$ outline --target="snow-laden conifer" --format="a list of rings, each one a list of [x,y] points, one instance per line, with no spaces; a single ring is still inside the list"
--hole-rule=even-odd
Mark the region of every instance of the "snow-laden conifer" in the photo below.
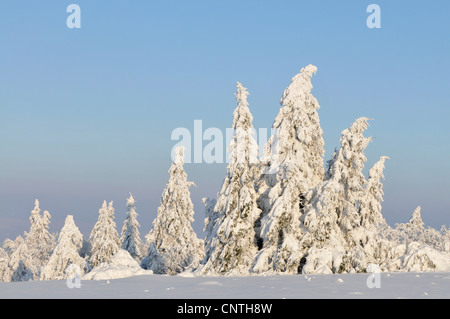
[[[419,241],[422,234],[424,230],[424,223],[421,216],[421,206],[418,206],[414,211],[411,218],[408,223],[404,223],[396,224],[396,231],[401,240],[399,241],[407,243],[414,241]]]
[[[323,132],[321,128],[318,114],[319,104],[316,98],[311,94],[312,86],[311,79],[318,69],[314,65],[308,65],[292,78],[291,84],[285,89],[281,101],[281,107],[273,125],[276,134],[270,138],[266,148],[265,160],[267,165],[264,178],[266,184],[259,187],[260,196],[259,205],[263,210],[260,222],[260,237],[263,242],[263,246],[255,262],[254,272],[261,272],[272,270],[278,272],[296,273],[298,271],[299,261],[296,257],[300,248],[298,244],[301,236],[300,220],[305,204],[305,194],[323,180],[324,174],[323,160],[324,150]]]
[[[112,257],[120,248],[120,242],[118,233],[116,229],[116,224],[114,220],[114,211],[113,202],[108,203],[104,201],[101,208],[99,211],[98,219],[92,230],[89,238],[89,242],[91,247],[91,255],[89,261],[91,266],[94,267],[102,263],[108,263]]]
[[[302,217],[302,228],[304,231],[299,245],[301,248],[301,256],[295,256],[302,260],[298,270],[304,273],[335,273],[340,271],[343,260],[346,253],[346,242],[338,222],[339,214],[344,208],[344,203],[342,199],[344,195],[344,187],[337,181],[332,178],[321,183],[311,190],[306,196],[308,204],[305,208],[305,213]]]
[[[368,126],[368,118],[364,117],[360,117],[347,129],[342,132],[340,144],[340,148],[335,155],[331,163],[331,178],[340,183],[344,188],[344,195],[342,199],[345,201],[343,209],[340,213],[339,220],[340,225],[344,232],[349,232],[358,227],[361,223],[359,214],[364,196],[364,191],[366,184],[366,179],[363,173],[364,164],[367,159],[364,153],[365,148],[367,147],[371,140],[363,135]]]
[[[175,151],[175,158],[169,170],[169,180],[165,189],[163,192],[160,205],[157,212],[157,216],[153,223],[153,228],[146,237],[149,243],[149,248],[147,256],[142,262],[143,267],[159,274],[176,274],[184,271],[190,268],[196,268],[204,255],[203,241],[198,238],[191,225],[194,213],[192,201],[190,195],[189,187],[194,183],[187,181],[187,175],[184,169],[184,148],[178,147]]]
[[[30,218],[30,229],[25,235],[25,242],[28,247],[28,253],[32,261],[30,266],[34,277],[39,278],[41,269],[48,261],[55,244],[55,238],[49,231],[49,226],[51,218],[50,213],[45,209],[41,216],[40,211],[39,201],[36,199],[34,208],[31,212]]]
[[[384,176],[383,172],[385,167],[385,161],[390,158],[386,156],[382,156],[369,170],[369,177],[364,192],[364,196],[360,206],[360,216],[362,231],[362,235],[360,239],[360,243],[364,250],[366,258],[366,263],[381,264],[387,257],[388,251],[392,245],[383,233],[392,231],[391,227],[388,225],[381,212],[384,192],[383,191],[383,187],[382,180]]]
[[[8,264],[9,260],[9,256],[7,252],[2,248],[0,248],[0,282],[7,282],[11,281],[11,277],[12,273],[10,268]]]
[[[361,226],[368,230],[376,231],[381,224],[385,224],[386,222],[381,212],[384,192],[383,191],[383,185],[381,180],[385,178],[383,173],[385,166],[385,161],[390,158],[386,156],[382,156],[372,167],[369,171],[369,177],[364,192],[364,196],[361,205],[360,215],[361,221]]]
[[[9,256],[9,267],[12,273],[11,277],[11,281],[15,282],[20,281],[27,281],[37,279],[35,274],[33,270],[35,269],[33,263],[34,261],[29,251],[26,241],[23,237],[19,236],[13,241],[10,241],[8,248],[11,252]]]
[[[361,239],[366,235],[364,230],[361,226],[360,212],[361,204],[364,200],[366,180],[362,171],[366,160],[364,151],[371,139],[364,137],[363,132],[368,128],[367,118],[361,116],[350,127],[342,132],[339,150],[335,151],[333,158],[329,163],[328,177],[305,196],[308,203],[302,218],[304,233],[301,240],[301,245],[305,260],[301,268],[303,272],[333,272],[365,271],[365,254],[361,245]]]
[[[424,223],[421,216],[421,206],[418,206],[414,211],[410,220],[407,226],[408,227],[410,228],[413,233],[419,233],[423,232],[424,228]]]
[[[53,280],[66,279],[71,274],[68,266],[75,265],[80,272],[80,276],[86,267],[86,260],[80,256],[80,252],[83,246],[83,236],[75,223],[72,215],[67,215],[64,225],[60,231],[57,243],[47,264],[43,269],[41,275],[41,279],[46,280]]]
[[[131,193],[127,200],[127,216],[124,222],[121,234],[122,249],[128,251],[133,258],[137,260],[141,260],[141,253],[140,249],[142,244],[141,242],[139,230],[140,225],[137,219],[138,214],[137,214],[135,206],[135,200]]]
[[[227,173],[220,191],[217,196],[217,202],[214,208],[214,216],[208,223],[214,222],[213,227],[206,225],[211,234],[207,234],[205,263],[201,271],[206,273],[235,274],[248,274],[257,250],[254,227],[255,221],[260,216],[260,211],[257,206],[257,194],[255,190],[255,175],[256,177],[258,147],[253,135],[253,118],[248,106],[247,98],[248,94],[247,89],[238,82],[236,96],[237,106],[233,113],[233,123],[232,127],[234,131],[229,147],[230,161],[227,167]]]

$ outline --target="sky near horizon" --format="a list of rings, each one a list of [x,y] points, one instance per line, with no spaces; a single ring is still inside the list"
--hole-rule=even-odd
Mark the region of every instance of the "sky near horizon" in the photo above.
[[[126,199],[130,191],[135,198],[142,238],[150,230],[168,175],[171,160],[170,151],[177,141],[170,140],[174,129],[182,127],[194,132],[194,120],[201,120],[203,129],[216,128],[224,131],[231,126],[237,80],[250,92],[248,100],[256,128],[269,130],[278,112],[281,95],[293,76],[309,63],[317,66],[318,72],[312,79],[314,95],[321,106],[319,113],[325,141],[325,161],[330,159],[339,142],[341,132],[360,116],[373,118],[365,135],[374,137],[367,149],[366,171],[383,155],[389,156],[385,170],[383,215],[390,224],[408,221],[416,207],[420,205],[425,226],[450,226],[450,78],[450,2],[446,1],[209,1],[16,1],[0,1],[0,240],[16,237],[29,229],[29,217],[36,197],[52,217],[51,231],[59,231],[67,214],[71,214],[85,237],[95,224],[103,200],[114,201],[117,227],[120,232],[126,211]],[[201,197],[216,197],[226,172],[226,164],[185,163],[188,178],[197,185],[190,190],[195,209],[194,228],[202,238],[204,214]],[[78,4],[81,10],[81,28],[68,29],[66,8],[72,3]],[[368,28],[366,7],[372,3],[379,4],[382,28]]]

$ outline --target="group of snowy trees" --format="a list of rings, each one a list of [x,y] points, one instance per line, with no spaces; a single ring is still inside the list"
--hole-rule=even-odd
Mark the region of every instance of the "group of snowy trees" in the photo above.
[[[15,240],[6,240],[0,250],[0,281],[10,281],[62,279],[67,277],[71,265],[75,265],[85,273],[97,266],[109,262],[120,249],[125,250],[146,269],[158,274],[175,274],[191,270],[199,275],[241,275],[275,273],[323,273],[364,272],[370,264],[377,264],[384,270],[406,270],[405,262],[410,269],[429,270],[435,268],[435,252],[443,254],[444,263],[450,260],[450,232],[444,225],[439,231],[432,228],[425,229],[418,207],[408,223],[398,224],[393,228],[387,224],[381,213],[383,197],[383,173],[387,157],[383,156],[371,167],[367,179],[363,172],[366,159],[364,152],[372,138],[363,136],[370,120],[364,117],[358,118],[349,128],[342,131],[340,146],[325,167],[323,134],[318,115],[319,103],[311,93],[312,87],[311,79],[318,69],[310,64],[295,76],[282,95],[280,110],[273,124],[274,134],[264,147],[264,154],[261,158],[254,136],[253,119],[247,100],[248,92],[238,81],[236,97],[237,106],[233,113],[233,135],[229,147],[230,159],[223,184],[215,199],[205,198],[205,240],[198,238],[192,227],[194,211],[189,189],[193,183],[188,181],[184,166],[184,148],[176,148],[175,158],[169,170],[169,180],[165,189],[151,230],[141,242],[134,197],[130,194],[127,200],[127,215],[120,236],[116,229],[114,205],[104,201],[89,238],[85,240],[75,223],[73,216],[69,215],[58,236],[49,233],[50,214],[45,210],[41,216],[38,200],[30,215],[31,230]],[[421,245],[427,245],[426,253],[420,250]]]
[[[104,201],[99,211],[98,219],[91,232],[89,237],[86,241],[75,223],[72,215],[68,215],[58,237],[49,233],[50,215],[46,210],[41,216],[38,199],[30,217],[31,226],[29,232],[25,232],[24,239],[21,235],[14,241],[7,239],[0,250],[0,281],[54,280],[67,278],[76,268],[81,274],[87,273],[96,267],[110,262],[115,254],[122,250],[127,251],[133,259],[141,263],[142,268],[151,270],[158,274],[174,274],[196,268],[204,256],[203,240],[198,238],[192,227],[194,211],[188,188],[194,183],[188,181],[183,167],[184,150],[179,148],[169,171],[170,177],[166,188],[163,193],[157,217],[153,223],[153,227],[145,237],[147,241],[141,242],[135,200],[131,194],[127,200],[127,217],[124,222],[120,237],[117,231],[113,202],[108,203]]]
[[[363,172],[366,160],[364,151],[372,139],[364,136],[369,119],[365,117],[357,118],[350,127],[342,132],[339,149],[335,151],[333,158],[324,165],[324,141],[318,113],[319,103],[311,93],[312,87],[311,79],[318,69],[314,65],[308,65],[292,78],[281,99],[281,107],[272,127],[275,133],[264,147],[264,156],[257,158],[258,148],[253,136],[252,117],[247,100],[248,91],[238,82],[236,97],[238,105],[233,114],[234,135],[230,144],[230,158],[225,179],[216,199],[205,199],[205,257],[197,269],[198,274],[240,275],[268,273],[320,273],[365,272],[369,264],[378,264],[383,270],[398,270],[398,260],[405,260],[404,255],[408,250],[406,246],[399,250],[399,246],[414,242],[431,246],[435,249],[436,254],[428,252],[425,258],[420,250],[409,258],[417,269],[434,269],[433,257],[450,262],[450,233],[444,226],[438,231],[431,228],[425,230],[416,210],[411,221],[393,228],[388,225],[381,213],[383,198],[383,173],[387,156],[383,156],[369,169],[368,179]]]
[[[50,216],[49,211],[44,211],[41,216],[40,212],[39,201],[35,200],[35,206],[31,213],[30,220],[31,225],[29,232],[25,232],[24,237],[18,236],[14,241],[9,239],[5,240],[3,246],[0,250],[0,281],[16,281],[62,279],[67,278],[75,264],[81,272],[87,272],[94,267],[102,263],[109,262],[113,255],[121,248],[127,250],[134,258],[140,258],[141,244],[138,229],[139,225],[136,219],[137,215],[134,206],[134,198],[130,195],[127,201],[128,212],[122,231],[122,235],[119,239],[114,220],[114,210],[112,201],[108,205],[105,200],[99,212],[98,220],[93,229],[88,241],[84,240],[83,236],[76,224],[72,215],[68,215],[58,237],[49,232]]]

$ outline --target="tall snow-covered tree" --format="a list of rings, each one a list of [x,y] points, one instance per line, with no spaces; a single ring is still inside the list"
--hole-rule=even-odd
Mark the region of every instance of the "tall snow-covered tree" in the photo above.
[[[101,263],[108,263],[116,252],[120,249],[120,242],[118,233],[116,229],[116,224],[114,220],[114,209],[112,200],[109,204],[105,201],[104,201],[100,210],[98,219],[91,232],[89,239],[91,247],[91,255],[89,259],[90,264],[93,268]]]
[[[210,230],[211,234],[207,234],[206,253],[202,271],[206,273],[235,274],[248,274],[257,249],[254,225],[260,214],[260,210],[257,206],[257,194],[255,190],[255,180],[258,158],[258,147],[253,135],[253,118],[248,106],[247,98],[248,94],[247,89],[238,82],[236,96],[237,106],[233,113],[233,123],[232,127],[234,131],[229,147],[230,161],[227,167],[227,173],[220,191],[217,196],[217,202],[214,208],[217,217],[213,219],[214,223]]]
[[[321,268],[320,272],[334,272],[361,271],[366,270],[362,260],[367,260],[361,256],[366,257],[360,240],[367,235],[361,226],[360,211],[364,199],[366,180],[362,171],[366,160],[364,151],[371,139],[364,137],[363,133],[367,127],[367,118],[363,117],[358,119],[347,129],[342,132],[340,149],[336,150],[333,158],[329,163],[327,178],[306,196],[309,202],[302,217],[304,233],[301,240],[305,260],[301,271],[308,272],[315,272]],[[314,240],[319,237],[322,240]]]
[[[140,248],[142,244],[141,242],[139,230],[140,225],[137,219],[138,214],[137,214],[135,206],[135,200],[131,193],[127,200],[127,217],[124,222],[121,234],[122,249],[128,251],[133,258],[139,260],[141,259],[141,253]]]
[[[305,204],[305,194],[323,180],[324,176],[323,158],[324,152],[323,132],[321,128],[317,110],[320,108],[318,101],[311,93],[312,87],[311,79],[318,69],[314,65],[308,65],[292,78],[291,84],[285,89],[281,101],[281,108],[273,124],[273,129],[277,132],[268,141],[265,159],[267,167],[264,174],[265,186],[259,186],[259,204],[263,211],[260,221],[260,237],[263,242],[263,246],[257,257],[253,269],[256,273],[271,270],[278,272],[297,273],[299,264],[299,259],[295,258],[300,248],[298,244],[301,235],[300,220]]]
[[[187,175],[184,169],[184,147],[178,147],[175,151],[175,158],[169,170],[169,180],[165,189],[163,192],[160,205],[157,211],[157,216],[153,223],[153,227],[150,232],[146,237],[149,244],[149,248],[147,256],[143,260],[141,264],[143,268],[149,269],[159,274],[176,274],[184,271],[191,267],[196,268],[204,255],[203,241],[198,238],[191,225],[193,221],[194,211],[189,189],[194,183],[187,181]]]
[[[367,263],[381,264],[387,257],[388,251],[392,244],[384,237],[383,233],[387,232],[391,232],[391,227],[388,225],[381,212],[384,192],[383,191],[383,185],[381,181],[384,177],[383,173],[385,166],[385,161],[390,158],[386,156],[382,156],[369,170],[369,177],[364,192],[364,196],[360,206],[360,219],[363,232],[359,242],[363,247],[366,257]]]
[[[343,185],[344,189],[344,197],[345,203],[343,209],[340,213],[339,220],[340,225],[344,232],[349,232],[358,227],[361,222],[359,214],[364,196],[364,191],[366,184],[366,179],[363,173],[364,164],[367,160],[364,151],[372,139],[368,138],[363,135],[368,126],[368,118],[364,117],[360,117],[347,129],[342,132],[340,144],[340,149],[336,152],[331,164],[331,178]]]
[[[70,274],[68,266],[75,265],[79,268],[80,272],[84,271],[86,267],[86,260],[80,256],[80,251],[83,246],[83,236],[75,223],[72,215],[68,215],[65,220],[65,224],[60,231],[56,247],[53,251],[48,263],[43,269],[41,275],[41,279],[46,280],[53,280],[66,279]]]
[[[34,277],[39,278],[40,270],[48,261],[55,244],[55,238],[49,231],[49,227],[51,216],[49,212],[46,209],[41,216],[40,211],[39,202],[36,198],[34,209],[31,211],[30,220],[31,225],[28,233],[26,233],[25,242],[28,247],[28,252],[32,260],[30,267],[33,272]]]

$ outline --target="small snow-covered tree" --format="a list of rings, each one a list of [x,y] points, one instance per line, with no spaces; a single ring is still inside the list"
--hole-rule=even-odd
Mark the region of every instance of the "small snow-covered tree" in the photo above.
[[[8,264],[9,260],[9,256],[7,252],[2,248],[0,248],[0,282],[9,282],[11,279],[12,272],[11,271]]]
[[[311,79],[318,69],[314,65],[308,65],[292,78],[291,84],[285,89],[281,101],[282,106],[273,124],[273,129],[277,132],[269,140],[265,149],[265,161],[267,166],[264,177],[267,186],[259,185],[260,198],[259,205],[263,209],[260,221],[260,237],[263,242],[262,248],[255,262],[254,271],[259,272],[270,270],[278,272],[297,273],[300,261],[297,257],[300,249],[298,243],[301,236],[300,220],[305,204],[305,194],[323,180],[324,174],[323,160],[324,150],[323,132],[321,128],[317,111],[320,107],[317,100],[311,93],[312,88]]]
[[[407,225],[407,228],[410,228],[413,234],[414,233],[420,233],[424,231],[424,223],[421,216],[421,206],[418,206],[414,211],[412,217]]]
[[[140,225],[137,219],[138,214],[137,214],[135,206],[135,200],[131,193],[127,200],[127,217],[124,222],[121,234],[122,249],[128,251],[133,258],[137,260],[141,260],[141,253],[140,248],[142,244],[141,242],[139,230]]]
[[[445,251],[450,252],[450,239],[446,237],[448,231],[444,225],[442,225],[440,230],[435,229],[429,226],[423,230],[418,240],[419,242],[424,243],[432,247],[437,250],[445,252]]]
[[[9,258],[9,268],[12,270],[11,281],[15,282],[22,281],[27,281],[35,279],[33,271],[33,260],[31,255],[28,249],[28,246],[25,239],[19,236],[13,241],[9,242],[8,250],[11,251]]]
[[[380,224],[385,224],[386,222],[381,213],[384,192],[383,191],[383,185],[381,181],[384,177],[383,173],[385,166],[385,161],[390,158],[386,156],[382,156],[369,171],[369,178],[365,190],[363,199],[361,203],[360,218],[361,216],[361,226],[368,230],[377,230]]]
[[[419,241],[420,238],[424,230],[424,223],[421,217],[421,206],[418,206],[414,211],[411,218],[408,223],[404,223],[396,224],[396,231],[399,237],[401,242],[408,243],[412,241]]]
[[[41,279],[46,280],[54,280],[65,279],[70,275],[68,266],[77,265],[82,272],[86,267],[86,260],[80,256],[80,251],[83,246],[83,236],[77,226],[76,226],[72,215],[68,215],[65,220],[65,223],[59,234],[57,244],[47,264],[43,269],[41,275]]]
[[[153,223],[153,228],[146,237],[149,243],[149,248],[147,256],[143,260],[141,264],[143,268],[149,269],[159,274],[176,274],[184,271],[191,267],[196,268],[204,255],[203,241],[198,238],[191,225],[194,213],[192,201],[190,195],[189,187],[194,183],[187,181],[187,175],[183,168],[184,160],[184,148],[178,147],[175,151],[175,158],[169,170],[169,180],[165,189],[162,194],[161,203],[158,209],[157,216]]]
[[[331,177],[340,183],[344,188],[344,197],[345,203],[343,209],[340,213],[339,218],[340,225],[344,232],[349,232],[358,227],[361,222],[359,214],[364,196],[364,191],[366,184],[366,180],[363,172],[364,164],[367,160],[364,151],[370,142],[371,138],[366,138],[363,134],[368,126],[368,118],[364,117],[360,117],[347,129],[342,132],[340,143],[341,147],[336,153],[330,165]]]
[[[40,274],[40,270],[48,261],[55,244],[55,238],[49,231],[49,227],[51,216],[49,212],[46,209],[41,216],[40,211],[39,202],[36,198],[34,209],[31,211],[30,220],[31,225],[29,231],[25,236],[25,242],[28,247],[28,252],[32,260],[30,267],[33,273],[34,277],[39,278]]]
[[[207,241],[203,272],[227,274],[247,274],[252,264],[254,256],[257,250],[254,227],[255,222],[261,213],[257,205],[257,194],[255,190],[255,178],[258,160],[258,147],[253,135],[253,118],[248,107],[247,98],[248,94],[247,89],[238,82],[236,96],[237,106],[233,113],[233,123],[232,127],[234,131],[229,147],[230,161],[227,167],[227,174],[224,180],[221,190],[217,196],[217,202],[214,208],[214,216],[210,221],[215,223],[212,227],[206,225],[211,234],[207,234]]]
[[[91,250],[91,255],[89,259],[90,264],[93,268],[101,263],[108,263],[116,252],[120,249],[120,242],[118,233],[116,229],[116,224],[114,220],[114,210],[112,201],[108,204],[104,201],[100,210],[98,219],[91,232],[89,239]]]

